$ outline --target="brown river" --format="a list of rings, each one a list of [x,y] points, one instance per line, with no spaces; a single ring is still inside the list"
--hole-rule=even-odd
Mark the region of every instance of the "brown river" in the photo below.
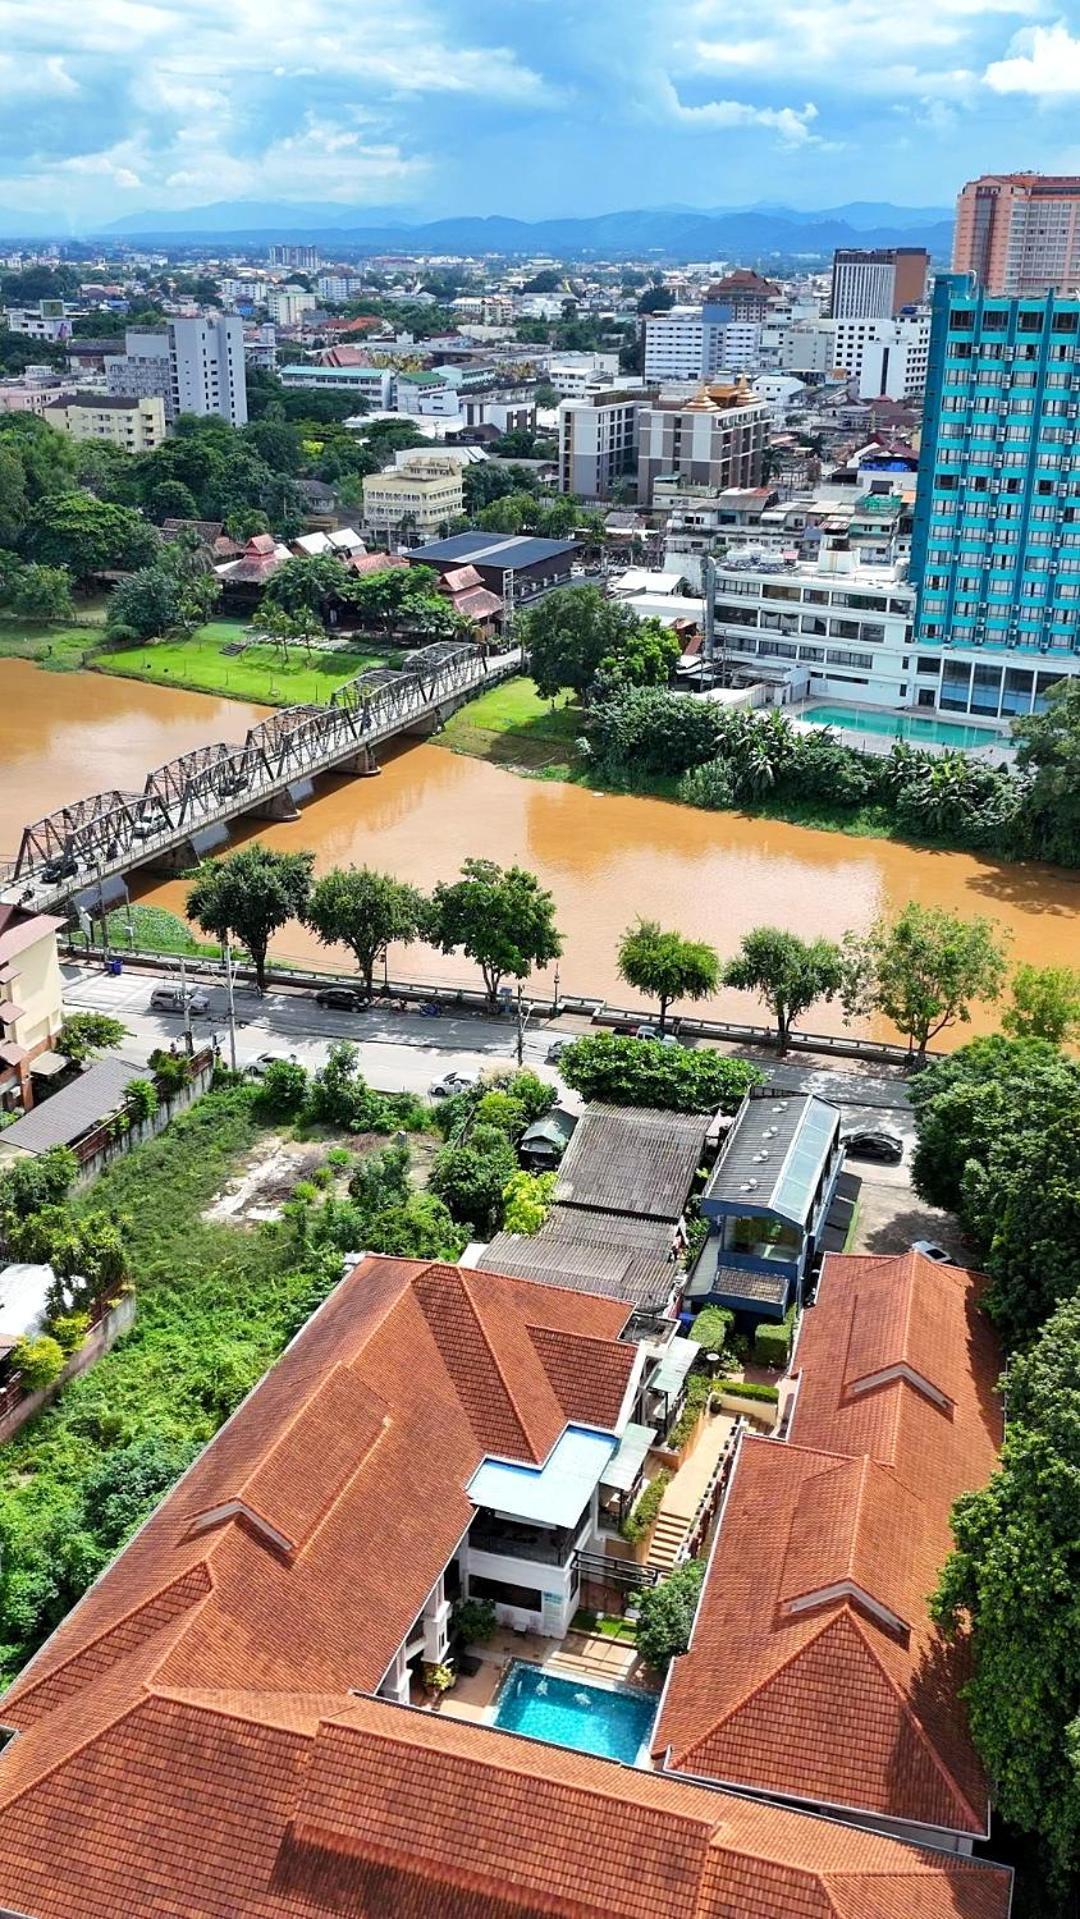
[[[994,918],[1011,937],[1011,956],[1044,964],[1080,962],[1080,879],[1049,867],[997,863],[962,853],[934,852],[646,799],[595,794],[579,787],[527,779],[430,744],[413,744],[388,754],[377,779],[324,779],[298,821],[283,825],[234,828],[234,844],[255,834],[276,848],[314,848],[317,870],[349,863],[376,865],[424,887],[455,876],[464,857],[478,855],[528,866],[554,894],[565,944],[559,977],[563,992],[605,995],[618,1005],[636,998],[618,982],[613,954],[620,931],[639,914],[655,917],[732,954],[744,930],[766,921],[809,936],[863,929],[910,899]],[[0,659],[0,854],[14,854],[23,825],[71,799],[115,787],[141,790],[147,771],[196,744],[240,738],[265,709],[94,674],[48,674],[24,662]],[[391,953],[392,977],[475,984],[470,962],[417,946]],[[336,962],[303,927],[289,925],[276,943],[278,956]],[[132,894],[144,902],[183,912],[184,882],[132,881]],[[706,1010],[737,1019],[761,1019],[761,1009],[751,997],[725,989]],[[822,1005],[803,1021],[810,1030],[841,1031],[840,1009]],[[996,1023],[991,1008],[943,1040],[954,1044]],[[536,978],[551,990],[551,973]]]

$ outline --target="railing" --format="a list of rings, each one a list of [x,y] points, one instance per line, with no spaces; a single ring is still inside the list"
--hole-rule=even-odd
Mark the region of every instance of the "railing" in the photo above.
[[[630,1590],[648,1589],[658,1584],[662,1576],[658,1569],[634,1561],[581,1550],[572,1555],[571,1567],[584,1579]]]
[[[714,1518],[728,1478],[739,1438],[746,1424],[745,1418],[739,1414],[699,1501],[676,1555],[677,1565],[696,1556],[707,1535]]]
[[[547,1538],[540,1537],[514,1538],[497,1529],[479,1529],[475,1524],[468,1535],[469,1551],[486,1553],[505,1559],[522,1560],[561,1567],[570,1564],[572,1557],[572,1533],[554,1532]]]

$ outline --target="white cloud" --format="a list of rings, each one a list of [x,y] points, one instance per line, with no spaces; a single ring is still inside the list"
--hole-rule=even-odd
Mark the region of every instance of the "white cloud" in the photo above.
[[[743,128],[760,128],[776,133],[784,145],[801,146],[817,140],[811,125],[818,117],[817,106],[810,102],[801,108],[786,106],[777,108],[736,100],[717,100],[690,105],[681,99],[674,85],[667,76],[658,76],[658,88],[669,115],[681,125],[709,130]]]
[[[1027,29],[1016,35],[1006,57],[988,65],[983,78],[992,91],[1001,94],[1063,95],[1080,93],[1080,38],[1073,38],[1063,20],[1050,25]]]
[[[0,54],[0,99],[8,99],[15,96],[28,97],[71,96],[79,92],[78,83],[68,70],[63,57],[58,55],[47,56],[43,61],[30,63],[15,55],[5,52]]]

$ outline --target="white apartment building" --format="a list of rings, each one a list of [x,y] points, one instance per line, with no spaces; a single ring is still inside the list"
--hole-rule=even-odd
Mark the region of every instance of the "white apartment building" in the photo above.
[[[362,289],[363,283],[361,275],[344,272],[324,272],[319,274],[316,280],[316,289],[320,299],[330,301],[347,301]]]
[[[272,323],[265,323],[260,325],[246,327],[244,333],[244,347],[245,361],[249,365],[272,371],[276,368],[277,342],[276,329]]]
[[[824,377],[833,371],[835,342],[830,323],[816,320],[800,322],[779,317],[765,322],[760,329],[760,366],[763,371],[790,374],[813,374]]]
[[[315,295],[306,289],[286,285],[270,287],[267,292],[266,305],[269,316],[275,325],[282,327],[295,327],[300,325],[304,314],[316,310],[317,304]]]
[[[278,368],[283,386],[321,391],[355,393],[366,399],[377,411],[390,411],[396,408],[397,377],[392,369],[368,366],[339,367],[316,364],[295,364]]]
[[[129,329],[125,336],[125,353],[105,359],[106,390],[111,394],[126,397],[161,397],[169,425],[182,413],[221,417],[237,428],[247,422],[243,323],[239,316],[216,314],[208,316],[177,316],[159,329]]]
[[[43,417],[48,425],[77,441],[104,441],[132,454],[151,452],[163,443],[166,433],[164,400],[160,396],[126,397],[112,395],[67,393],[59,396],[43,409]]]
[[[225,276],[218,279],[218,285],[223,302],[228,308],[243,304],[257,305],[265,303],[268,291],[268,282],[262,278],[249,278],[234,276]]]
[[[623,384],[633,385],[634,381],[625,382],[619,372],[619,356],[617,352],[565,352],[552,357],[547,370],[547,379],[559,394],[560,399],[574,399],[584,397],[591,391],[605,386],[614,387]]]
[[[425,538],[433,538],[463,511],[462,465],[436,453],[417,451],[409,461],[397,467],[364,478],[364,528],[374,533],[384,533],[390,540],[416,544]]]
[[[638,469],[639,422],[649,395],[644,389],[617,388],[580,399],[563,401],[558,410],[560,491],[591,501],[610,499],[617,481],[634,481]]]
[[[644,322],[644,378],[650,383],[697,381],[712,369],[706,367],[706,325],[701,307],[676,306],[667,311],[648,316]]]
[[[756,487],[761,481],[769,407],[743,383],[702,386],[691,399],[658,399],[641,408],[638,465],[638,504],[652,505],[654,484],[660,477],[677,477],[688,482],[713,488]]]
[[[812,563],[785,562],[775,555],[740,554],[714,563],[714,624],[716,653],[734,664],[752,665],[762,677],[781,683],[790,680],[801,695],[897,709],[916,704],[918,655],[912,636],[915,590],[898,576],[899,568],[864,566],[848,551],[826,550]]]
[[[927,378],[931,323],[929,314],[893,319],[880,318],[837,320],[820,323],[831,332],[833,340],[833,363],[857,383],[859,398],[902,398],[923,393]]]
[[[80,312],[77,307],[69,306],[61,300],[42,300],[35,306],[5,308],[5,319],[8,330],[33,339],[52,342],[70,338],[72,333],[72,318]]]

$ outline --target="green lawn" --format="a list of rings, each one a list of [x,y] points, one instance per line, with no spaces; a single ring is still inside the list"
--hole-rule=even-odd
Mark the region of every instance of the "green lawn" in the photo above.
[[[440,743],[464,754],[556,778],[566,778],[580,760],[574,744],[584,729],[580,708],[565,694],[554,705],[540,696],[532,680],[522,676],[491,688],[452,716],[439,736]]]
[[[373,650],[362,642],[346,650],[308,655],[300,646],[290,648],[288,660],[283,661],[280,650],[269,645],[248,646],[243,654],[228,654],[223,649],[245,639],[250,629],[245,621],[215,620],[184,640],[154,642],[103,653],[96,662],[102,672],[273,705],[325,702],[335,687],[369,666],[394,663],[387,651]]]
[[[100,642],[100,628],[95,625],[76,626],[50,625],[0,614],[0,658],[11,657],[35,661],[51,671],[71,671],[83,665],[88,655]]]

